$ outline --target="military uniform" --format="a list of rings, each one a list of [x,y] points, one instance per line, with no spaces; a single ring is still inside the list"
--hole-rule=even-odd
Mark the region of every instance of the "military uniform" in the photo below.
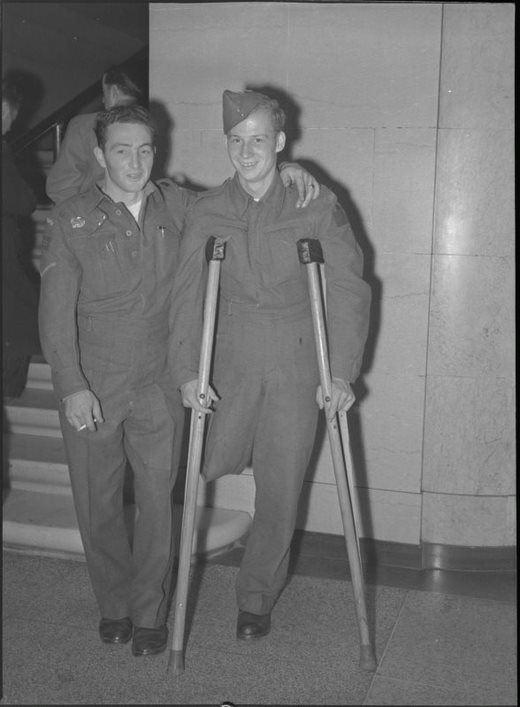
[[[56,207],[50,218],[41,261],[40,331],[43,353],[51,367],[55,392],[60,400],[89,388],[99,399],[104,419],[94,431],[78,431],[66,420],[60,403],[60,420],[68,459],[75,507],[92,583],[102,616],[113,619],[130,616],[134,625],[153,628],[165,623],[173,557],[171,493],[175,479],[184,415],[178,396],[173,394],[167,369],[168,312],[184,217],[196,195],[165,180],[145,186],[139,224],[122,203],[115,203],[96,186]],[[123,513],[123,484],[127,459],[134,471],[134,490],[137,509],[132,550],[129,543]]]
[[[318,410],[315,397],[319,379],[306,269],[299,261],[296,242],[303,237],[321,240],[325,261],[328,301],[329,341],[332,375],[353,382],[359,374],[368,328],[370,289],[362,279],[362,256],[342,208],[329,190],[322,186],[319,198],[303,209],[296,209],[297,194],[293,188],[285,189],[277,173],[266,194],[257,202],[241,186],[238,174],[218,188],[202,194],[189,215],[173,294],[171,360],[174,379],[179,386],[198,377],[203,298],[208,274],[203,253],[209,236],[222,237],[226,242],[226,254],[221,266],[220,294],[212,385],[220,397],[210,418],[203,473],[209,481],[227,473],[240,473],[251,461],[256,486],[255,513],[236,584],[239,610],[256,614],[269,614],[286,580],[290,545],[295,526],[299,496],[315,438]]]

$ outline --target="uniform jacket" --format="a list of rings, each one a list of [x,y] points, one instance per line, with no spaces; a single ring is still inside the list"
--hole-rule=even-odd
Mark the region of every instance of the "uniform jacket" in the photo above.
[[[294,188],[285,189],[278,174],[264,197],[258,203],[244,191],[236,174],[221,186],[202,194],[190,213],[181,250],[180,261],[173,292],[171,355],[170,359],[175,385],[181,385],[197,377],[200,345],[203,300],[207,275],[204,251],[209,236],[222,237],[226,242],[225,258],[221,267],[221,299],[280,313],[285,309],[307,303],[311,315],[306,266],[300,264],[296,242],[302,238],[319,239],[323,248],[327,288],[329,351],[332,374],[352,383],[359,374],[368,331],[370,296],[369,286],[362,278],[363,257],[344,212],[333,193],[322,185],[319,197],[303,209],[296,209],[297,194]]]
[[[181,235],[187,210],[196,195],[166,179],[155,184],[149,182],[146,187],[139,225],[123,203],[115,203],[96,186],[56,206],[51,215],[43,245],[41,264],[40,332],[43,352],[52,370],[55,392],[61,398],[89,387],[94,376],[101,388],[95,393],[102,396],[104,380],[113,380],[116,374],[123,380],[143,384],[155,381],[164,372],[167,348],[169,306]]]
[[[46,182],[46,192],[50,199],[57,204],[72,196],[85,191],[103,178],[104,171],[95,158],[93,150],[97,145],[97,141],[94,131],[97,113],[90,113],[76,116],[70,120],[56,161],[49,172]]]

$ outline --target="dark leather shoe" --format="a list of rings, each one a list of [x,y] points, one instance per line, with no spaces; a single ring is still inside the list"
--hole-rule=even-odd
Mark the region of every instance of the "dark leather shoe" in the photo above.
[[[271,618],[270,614],[259,615],[239,610],[237,622],[237,639],[247,639],[245,640],[259,638],[268,634],[271,626],[270,618]]]
[[[125,644],[131,639],[132,635],[133,627],[131,619],[128,617],[115,620],[102,618],[99,625],[99,633],[102,641],[107,643],[120,644]]]
[[[134,631],[132,647],[132,652],[134,656],[150,655],[160,653],[165,650],[167,644],[168,634],[168,629],[166,625],[156,628],[135,627]]]

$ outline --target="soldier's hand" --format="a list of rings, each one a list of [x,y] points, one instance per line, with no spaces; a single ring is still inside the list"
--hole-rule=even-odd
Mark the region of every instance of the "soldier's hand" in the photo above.
[[[212,404],[219,399],[217,395],[211,386],[208,387],[208,394],[204,400],[200,400],[198,394],[198,379],[195,379],[184,384],[180,388],[182,402],[185,407],[189,407],[200,413],[208,414],[214,412],[211,408]]]
[[[285,187],[295,184],[298,191],[299,198],[296,204],[296,208],[305,208],[311,200],[318,197],[320,190],[320,186],[316,179],[306,170],[296,163],[289,163],[285,162],[280,168],[280,176]]]
[[[66,418],[71,425],[79,432],[85,429],[92,431],[96,431],[96,423],[100,423],[104,422],[100,404],[96,396],[89,390],[84,390],[69,396],[64,399],[64,411]]]
[[[332,421],[337,412],[343,411],[347,411],[351,408],[355,401],[355,396],[349,383],[340,378],[332,378],[332,393],[330,401],[324,401],[321,385],[317,387],[316,402],[321,409],[325,408],[325,413],[328,420]]]

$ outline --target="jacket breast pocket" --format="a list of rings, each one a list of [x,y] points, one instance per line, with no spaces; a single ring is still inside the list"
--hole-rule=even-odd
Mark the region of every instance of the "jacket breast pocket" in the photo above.
[[[277,285],[302,278],[302,265],[300,264],[297,245],[298,240],[307,236],[304,223],[297,225],[270,230],[265,232],[260,256],[264,276],[271,281],[265,284]]]
[[[93,233],[82,234],[75,237],[72,244],[74,250],[82,268],[82,290],[87,296],[92,298],[109,296],[118,294],[126,289],[128,280],[127,269],[125,265],[125,255],[117,239],[117,233],[113,230],[100,230]]]
[[[155,254],[157,272],[160,278],[173,276],[174,271],[177,264],[180,242],[180,235],[177,229],[170,224],[157,227],[157,231],[155,237]]]

